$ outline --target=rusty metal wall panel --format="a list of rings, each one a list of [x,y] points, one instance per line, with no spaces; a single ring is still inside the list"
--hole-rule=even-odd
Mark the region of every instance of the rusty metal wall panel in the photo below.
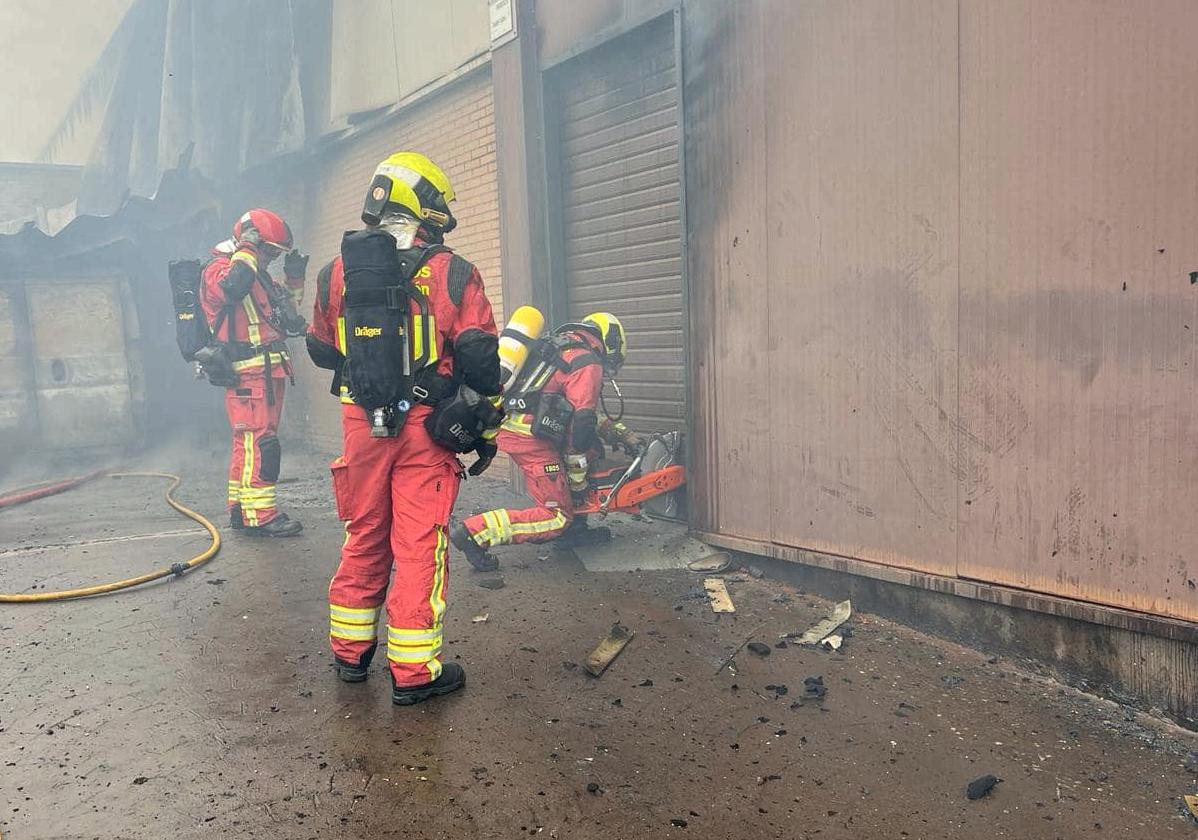
[[[1180,0],[1127,3],[957,0],[727,3],[691,0],[684,15],[687,118],[688,231],[697,463],[692,465],[694,524],[702,530],[1190,620],[1198,619],[1194,474],[1198,471],[1194,373],[1198,301],[1189,273],[1198,269],[1198,153],[1190,140],[1198,134],[1198,54],[1188,42],[1198,27],[1198,4]]]
[[[44,445],[49,448],[120,445],[130,442],[133,431],[132,405],[122,303],[117,281],[57,283],[28,283],[26,291],[33,342],[39,431]]]
[[[1198,619],[1198,493],[1198,432],[1194,346],[1198,323],[1198,295],[1187,274],[1198,267],[1198,145],[1194,92],[1198,87],[1198,5],[1189,0],[1063,2],[966,0],[962,4],[962,157],[961,376],[962,432],[961,575],[983,580],[1192,620]]]
[[[771,451],[775,438],[768,427],[768,408],[774,393],[768,369],[768,339],[762,314],[768,311],[768,278],[765,259],[767,220],[762,196],[766,193],[764,16],[761,4],[709,0],[688,5],[684,18],[684,47],[688,245],[687,250],[691,308],[694,458],[687,468],[692,491],[691,524],[698,529],[769,539],[771,534],[769,494]]]
[[[626,421],[636,429],[676,429],[685,424],[681,224],[678,154],[677,76],[672,17],[664,17],[578,57],[552,73],[547,108],[554,125],[560,187],[561,257],[567,317],[575,321],[593,311],[609,311],[620,317],[628,334],[629,356],[618,380],[627,400]]]
[[[957,248],[958,121],[956,0],[867,0],[794,3],[776,0],[766,3],[766,217],[764,273],[768,278],[768,305],[744,325],[765,338],[774,393],[768,412],[771,449],[759,468],[770,473],[773,542],[941,574],[956,574]],[[721,371],[726,378],[744,375],[738,364]]]

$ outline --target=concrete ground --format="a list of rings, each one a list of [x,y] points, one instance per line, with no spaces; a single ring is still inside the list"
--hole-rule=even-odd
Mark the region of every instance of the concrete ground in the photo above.
[[[1194,838],[1198,824],[1184,814],[1180,796],[1198,788],[1197,744],[1190,735],[1041,679],[1018,667],[866,615],[856,615],[840,652],[774,646],[784,632],[805,629],[832,605],[766,579],[729,575],[735,615],[713,615],[698,575],[682,570],[643,571],[661,563],[661,543],[641,522],[617,524],[619,571],[589,571],[574,553],[532,546],[504,552],[501,589],[485,589],[462,562],[453,567],[446,650],[466,666],[469,686],[457,695],[404,710],[391,706],[386,671],[376,667],[365,685],[345,685],[335,679],[327,649],[325,592],[343,534],[331,511],[324,457],[287,455],[280,497],[307,526],[302,539],[259,543],[231,534],[217,559],[187,577],[108,597],[43,605],[0,605],[0,830],[5,840],[88,838],[477,838],[531,836],[570,838],[1021,838]],[[68,494],[0,512],[0,591],[63,588],[146,571],[202,551],[206,538],[161,502],[161,481],[100,479]],[[220,454],[189,464],[146,462],[186,472],[180,499],[217,518],[222,510],[223,467]],[[579,665],[616,620],[637,635],[602,678],[589,677]],[[458,506],[461,513],[511,499],[500,482],[470,481]],[[1003,779],[987,797],[969,802],[965,784],[987,773]],[[770,644],[768,657],[743,651],[723,670],[719,665],[746,639]],[[822,677],[824,699],[804,697],[807,677]]]

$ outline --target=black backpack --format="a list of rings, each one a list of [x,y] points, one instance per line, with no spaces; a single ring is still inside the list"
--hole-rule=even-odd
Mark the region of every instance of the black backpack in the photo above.
[[[212,343],[213,337],[200,301],[200,290],[204,262],[194,259],[172,261],[167,265],[175,315],[176,337],[179,350],[184,360],[190,362],[196,361],[195,354]]]
[[[380,408],[395,410],[402,415],[411,407],[413,376],[435,357],[435,341],[431,331],[427,298],[411,282],[417,271],[432,255],[449,249],[439,246],[398,252],[393,237],[379,230],[369,229],[344,233],[341,249],[344,271],[345,362],[342,376],[355,402],[368,411]],[[418,318],[411,318],[410,305],[414,300],[423,314]]]

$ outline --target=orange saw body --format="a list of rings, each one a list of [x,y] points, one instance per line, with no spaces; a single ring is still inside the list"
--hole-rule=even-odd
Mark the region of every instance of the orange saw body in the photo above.
[[[590,488],[584,500],[575,507],[576,515],[593,514],[605,515],[612,512],[636,514],[641,512],[646,503],[656,499],[651,511],[660,515],[672,515],[672,505],[668,507],[661,503],[686,483],[685,466],[673,462],[679,446],[679,438],[676,432],[661,436],[654,436],[649,445],[641,450],[630,464],[596,472],[590,477]]]

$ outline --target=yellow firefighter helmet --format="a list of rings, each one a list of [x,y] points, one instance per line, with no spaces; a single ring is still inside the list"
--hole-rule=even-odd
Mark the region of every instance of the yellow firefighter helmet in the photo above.
[[[598,312],[588,315],[582,319],[581,324],[586,327],[590,327],[602,339],[606,353],[604,366],[612,371],[616,371],[624,364],[627,354],[627,341],[624,328],[618,318],[610,313]]]
[[[386,214],[392,212],[403,212],[413,217],[423,225],[441,233],[449,233],[457,224],[448,207],[456,198],[451,182],[444,171],[424,155],[416,152],[402,151],[391,155],[378,165],[370,185],[362,214],[363,221],[370,225],[379,225]]]

